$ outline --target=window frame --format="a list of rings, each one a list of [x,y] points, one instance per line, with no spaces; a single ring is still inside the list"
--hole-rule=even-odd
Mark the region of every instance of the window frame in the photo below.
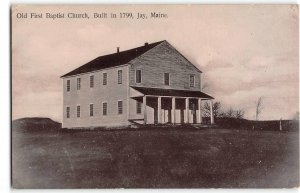
[[[136,101],[136,114],[142,114],[142,103],[140,101]]]
[[[123,113],[123,101],[122,100],[118,100],[117,107],[118,111],[118,115],[124,114]],[[121,107],[120,105],[121,103]]]
[[[189,83],[190,88],[195,88],[195,75],[194,74],[190,74],[189,78],[190,76]],[[193,77],[193,81],[192,83],[192,79]]]
[[[94,88],[95,84],[95,76],[94,75],[90,75],[90,88]]]
[[[102,116],[107,116],[108,115],[108,103],[107,102],[102,102]],[[106,110],[104,111],[104,104],[106,104]],[[105,113],[104,113],[105,112]]]
[[[76,107],[76,117],[79,118],[81,117],[81,107],[82,106],[78,105]]]
[[[89,113],[90,117],[94,117],[94,105],[95,104],[91,103],[89,105]]]
[[[118,84],[122,84],[123,80],[122,82],[123,76],[123,70],[119,69],[121,70],[118,70],[117,74],[118,73],[117,77],[118,81],[117,79]]]
[[[108,75],[107,72],[103,72],[102,75],[102,85],[107,85],[108,80],[107,82],[108,79]]]
[[[79,76],[77,79],[77,90],[80,90],[81,88],[81,78]]]
[[[70,79],[67,79],[67,81],[66,85],[67,83],[66,87],[66,91],[69,92],[70,92],[71,87],[71,83]]]
[[[69,119],[70,117],[70,113],[71,109],[70,111],[70,106],[66,106],[66,118]]]
[[[135,72],[135,83],[139,83],[138,84],[142,83],[142,79],[143,81],[142,76],[143,72],[142,74],[142,69],[136,69]],[[140,82],[136,81],[138,80],[137,76],[137,72],[140,71]]]
[[[164,75],[164,85],[166,86],[170,86],[170,73],[165,72]],[[166,79],[167,81],[166,76],[167,74],[168,76],[168,84],[166,84]]]

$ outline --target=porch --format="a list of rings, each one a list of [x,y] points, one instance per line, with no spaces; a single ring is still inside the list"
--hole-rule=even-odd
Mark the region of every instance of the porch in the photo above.
[[[200,91],[181,90],[167,89],[152,88],[136,87],[132,87],[131,93],[130,97],[140,104],[141,117],[137,119],[129,119],[129,121],[138,121],[143,124],[202,124],[201,102],[205,100],[209,100],[211,116],[210,117],[210,123],[214,125],[214,118],[212,115],[212,103],[213,97],[210,96]]]

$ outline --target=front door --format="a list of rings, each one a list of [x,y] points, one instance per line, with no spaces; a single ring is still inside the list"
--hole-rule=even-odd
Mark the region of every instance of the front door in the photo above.
[[[193,103],[192,107],[192,111],[193,123],[196,124],[196,119],[197,121],[196,117],[197,119],[196,114],[196,105]]]
[[[180,109],[180,123],[184,123],[184,109]]]
[[[154,108],[154,124],[158,124],[158,109],[156,108]]]

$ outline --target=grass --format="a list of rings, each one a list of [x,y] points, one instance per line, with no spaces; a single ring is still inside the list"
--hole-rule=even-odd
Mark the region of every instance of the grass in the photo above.
[[[39,131],[17,130],[12,130],[12,179],[14,188],[233,188],[284,188],[297,187],[299,183],[299,143],[298,132],[253,131],[245,130],[213,129],[172,128],[156,129],[99,131],[99,130],[90,131],[74,130],[70,131],[62,130]]]

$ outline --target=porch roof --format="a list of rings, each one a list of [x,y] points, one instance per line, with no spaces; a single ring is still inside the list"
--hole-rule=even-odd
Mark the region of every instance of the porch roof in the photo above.
[[[134,89],[140,92],[145,95],[160,96],[165,96],[184,97],[189,97],[207,99],[214,99],[213,97],[200,91],[186,90],[168,89],[155,88],[143,87],[131,87]]]

